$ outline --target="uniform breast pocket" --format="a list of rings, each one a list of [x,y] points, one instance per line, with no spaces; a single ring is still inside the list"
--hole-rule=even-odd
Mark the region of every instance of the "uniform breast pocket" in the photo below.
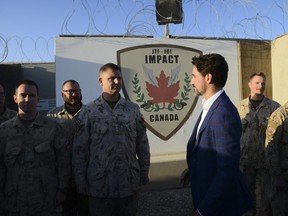
[[[52,148],[50,144],[50,141],[45,141],[35,146],[34,145],[34,149],[37,155],[39,160],[42,161],[42,165],[46,165],[44,164],[51,162],[49,161],[54,161],[54,154]]]
[[[21,151],[21,144],[23,144],[19,141],[13,142],[15,141],[10,141],[12,142],[8,142],[6,147],[5,152],[4,158],[6,166],[9,167],[13,167],[17,159],[18,158],[19,158]]]
[[[99,118],[97,118],[93,123],[92,127],[91,128],[91,134],[92,140],[97,141],[95,142],[100,143],[104,135],[108,132],[109,128],[109,122],[108,124],[107,119]]]
[[[268,117],[265,117],[261,119],[261,126],[266,128],[268,123],[269,119],[270,116],[268,114]]]
[[[130,139],[134,141],[136,138],[137,134],[136,127],[136,123],[134,122],[128,122],[130,123],[126,123],[126,129],[129,135]]]
[[[89,184],[90,190],[95,191],[97,193],[101,193],[102,189],[103,191],[104,189],[105,184],[109,184],[111,182],[107,181],[106,183],[105,178],[104,172],[105,172],[103,168],[87,168],[87,179]]]

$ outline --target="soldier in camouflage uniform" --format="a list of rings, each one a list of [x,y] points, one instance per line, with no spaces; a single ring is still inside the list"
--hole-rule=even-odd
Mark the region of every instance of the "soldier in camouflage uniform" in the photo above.
[[[255,215],[257,210],[263,210],[262,215],[267,211],[266,207],[269,207],[266,190],[267,172],[265,165],[265,135],[268,119],[272,112],[278,108],[280,104],[264,96],[266,78],[264,73],[261,72],[252,74],[249,79],[248,85],[250,89],[250,96],[238,103],[237,108],[241,119],[242,125],[241,147],[240,166],[246,178],[249,187],[254,197],[255,204],[258,204],[255,209],[245,214],[246,215]],[[256,178],[259,182],[259,188],[256,188]]]
[[[145,184],[149,181],[148,174],[150,163],[150,157],[149,146],[144,123],[137,105],[121,97],[120,92],[122,85],[122,77],[119,66],[109,63],[100,68],[99,73],[99,82],[102,87],[103,93],[99,98],[86,105],[83,115],[84,122],[74,140],[73,147],[73,155],[72,159],[75,178],[78,192],[89,195],[91,216],[135,216],[137,212],[138,198],[138,191],[141,185]]]
[[[63,83],[62,87],[62,91],[61,93],[64,103],[63,105],[55,108],[49,111],[47,114],[48,117],[56,118],[57,119],[61,122],[66,122],[67,119],[73,119],[77,117],[79,117],[78,116],[82,109],[81,109],[83,105],[82,102],[82,97],[81,90],[80,86],[78,82],[74,80],[67,80]]]
[[[272,113],[269,119],[266,134],[266,140],[265,144],[266,150],[266,158],[270,176],[270,182],[268,190],[273,213],[273,216],[288,216],[288,102]]]
[[[16,115],[17,113],[16,111],[8,109],[5,105],[5,100],[6,94],[5,96],[5,91],[2,85],[0,83],[0,124],[10,119]]]
[[[58,216],[61,209],[61,203],[65,199],[70,171],[69,154],[65,147],[66,138],[59,132],[59,124],[37,112],[37,104],[39,100],[39,92],[37,84],[30,80],[23,80],[16,86],[15,91],[14,100],[18,105],[18,115],[0,125],[0,216]]]
[[[81,89],[79,83],[74,80],[67,80],[63,83],[61,92],[64,104],[51,110],[47,114],[47,116],[55,119],[62,125],[63,129],[60,133],[67,133],[67,136],[70,137],[71,143],[72,145],[74,135],[78,127],[79,120],[79,114],[83,109]],[[71,176],[69,189],[66,197],[67,197],[63,204],[63,209],[62,216],[89,216],[89,202],[88,197],[82,194],[78,194],[77,192],[75,183]]]

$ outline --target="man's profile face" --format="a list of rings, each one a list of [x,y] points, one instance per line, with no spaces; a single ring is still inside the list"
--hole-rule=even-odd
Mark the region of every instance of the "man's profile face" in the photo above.
[[[62,95],[64,103],[69,105],[71,106],[75,106],[79,105],[82,101],[82,97],[81,90],[79,84],[70,82],[68,82],[64,84],[62,88]]]
[[[190,84],[193,86],[194,90],[194,94],[197,96],[204,95],[206,91],[207,88],[205,79],[202,75],[198,70],[196,66],[194,66],[192,72],[192,78]]]

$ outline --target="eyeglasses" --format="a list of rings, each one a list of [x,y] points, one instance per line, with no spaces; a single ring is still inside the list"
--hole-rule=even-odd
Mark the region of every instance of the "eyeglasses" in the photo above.
[[[62,90],[62,92],[70,94],[74,94],[73,93],[77,94],[81,92],[81,89],[70,89],[68,90]]]

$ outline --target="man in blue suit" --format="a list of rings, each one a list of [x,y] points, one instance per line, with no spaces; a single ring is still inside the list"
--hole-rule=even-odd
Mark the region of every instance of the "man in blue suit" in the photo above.
[[[241,123],[238,112],[233,104],[222,88],[223,88],[226,82],[228,74],[228,65],[224,57],[218,54],[208,54],[201,56],[192,58],[193,67],[191,84],[193,87],[196,95],[203,96],[203,110],[197,121],[193,132],[187,147],[187,161],[189,171],[185,174],[190,176],[191,190],[196,215],[209,216],[240,216],[248,210],[252,208],[252,198],[243,176],[239,168],[240,150]]]

